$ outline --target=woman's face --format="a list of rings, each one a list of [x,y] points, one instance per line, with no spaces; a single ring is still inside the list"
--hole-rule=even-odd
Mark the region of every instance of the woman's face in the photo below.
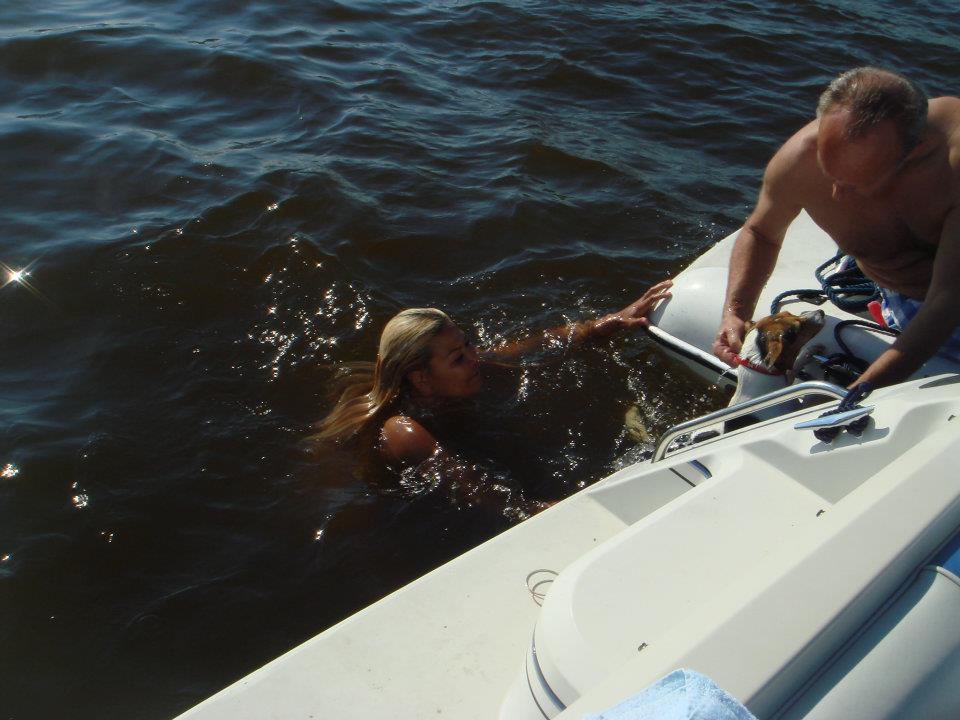
[[[431,341],[432,355],[427,367],[419,376],[419,382],[415,380],[415,385],[421,393],[429,397],[446,398],[455,398],[468,397],[477,393],[482,387],[482,380],[479,370],[479,363],[477,351],[461,330],[454,325],[449,325]]]

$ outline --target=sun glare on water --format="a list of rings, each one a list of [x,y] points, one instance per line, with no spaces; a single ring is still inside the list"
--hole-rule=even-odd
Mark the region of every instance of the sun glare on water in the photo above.
[[[9,266],[4,263],[0,262],[0,270],[5,278],[0,287],[4,287],[10,284],[26,284],[29,274],[29,267],[24,267],[19,269],[15,269]]]
[[[23,287],[36,297],[48,303],[52,304],[50,300],[33,285],[30,279],[32,275],[31,268],[34,263],[32,262],[26,266],[16,269],[0,261],[0,290],[10,285],[15,285]]]

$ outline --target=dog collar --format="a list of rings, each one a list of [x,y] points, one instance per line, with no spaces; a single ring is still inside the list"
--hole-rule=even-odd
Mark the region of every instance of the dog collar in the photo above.
[[[743,358],[738,355],[734,355],[733,358],[736,365],[745,367],[754,371],[770,376],[780,376],[785,375],[785,371],[779,370],[771,370]]]

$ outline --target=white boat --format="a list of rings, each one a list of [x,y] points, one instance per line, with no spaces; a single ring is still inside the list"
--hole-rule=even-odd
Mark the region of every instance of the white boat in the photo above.
[[[829,443],[796,426],[834,409],[845,390],[817,378],[677,427],[661,439],[653,459],[625,468],[472,550],[304,643],[180,716],[184,720],[331,718],[581,719],[635,695],[679,667],[706,674],[760,718],[960,718],[960,484],[954,464],[960,450],[960,381],[955,364],[936,358],[907,383],[875,391],[863,404],[873,408],[861,435],[844,429]],[[732,235],[705,254],[676,278],[675,297],[655,313],[657,338],[715,380],[722,367],[707,354],[718,320]],[[785,289],[811,287],[813,267],[835,252],[831,241],[804,215],[793,224],[763,303]],[[891,339],[851,328],[846,344],[864,359],[875,357]],[[777,406],[786,413],[734,431],[727,422],[737,415]],[[828,341],[834,324],[853,316],[826,306]],[[800,409],[784,400],[808,399]]]

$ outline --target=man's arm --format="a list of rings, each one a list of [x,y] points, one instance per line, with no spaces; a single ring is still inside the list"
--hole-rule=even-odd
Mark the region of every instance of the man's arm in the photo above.
[[[803,207],[794,199],[798,194],[803,158],[802,140],[798,132],[773,157],[767,167],[757,204],[737,238],[730,259],[727,288],[720,325],[713,347],[714,354],[729,364],[734,365],[733,356],[740,350],[744,323],[750,320],[761,292],[773,270],[787,229]]]
[[[888,385],[905,380],[933,356],[960,324],[960,283],[956,282],[960,274],[960,207],[955,207],[946,217],[936,255],[930,287],[920,309],[891,347],[877,358],[860,377],[856,382],[869,382],[876,386]]]

